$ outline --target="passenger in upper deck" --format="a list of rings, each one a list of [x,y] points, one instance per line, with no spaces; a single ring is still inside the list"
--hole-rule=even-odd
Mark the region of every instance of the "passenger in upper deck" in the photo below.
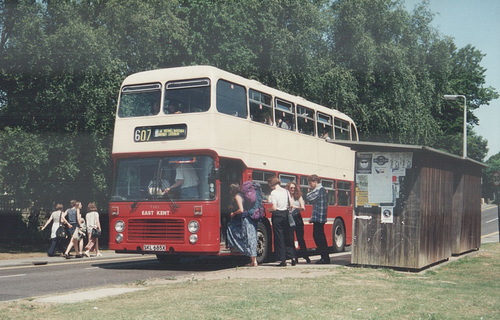
[[[154,103],[151,109],[151,115],[157,115],[159,113],[160,109],[160,103],[158,102],[154,102]]]
[[[289,130],[289,127],[287,123],[281,118],[278,119],[277,127]]]
[[[166,113],[169,114],[176,114],[183,113],[179,103],[175,101],[170,101],[168,105],[168,110],[166,110]]]
[[[273,122],[270,114],[268,113],[270,112],[265,112],[264,116],[263,117],[263,123],[270,125],[273,125]]]

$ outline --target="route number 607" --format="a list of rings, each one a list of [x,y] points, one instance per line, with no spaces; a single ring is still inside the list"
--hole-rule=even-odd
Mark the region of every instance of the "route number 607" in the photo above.
[[[137,142],[141,142],[150,141],[151,137],[151,132],[152,132],[151,128],[138,128],[135,130],[134,137],[134,141]]]

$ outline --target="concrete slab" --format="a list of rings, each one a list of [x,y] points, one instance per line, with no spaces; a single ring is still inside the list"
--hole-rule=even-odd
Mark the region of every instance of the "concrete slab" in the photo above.
[[[35,302],[46,303],[76,303],[81,302],[87,300],[95,300],[101,298],[118,295],[135,291],[144,290],[144,288],[104,288],[100,289],[64,294],[55,296],[44,297],[38,298],[34,300]]]

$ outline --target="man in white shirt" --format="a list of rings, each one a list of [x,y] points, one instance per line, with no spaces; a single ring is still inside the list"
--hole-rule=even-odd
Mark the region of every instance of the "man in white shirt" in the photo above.
[[[177,165],[176,170],[176,182],[169,187],[164,190],[164,193],[168,193],[172,189],[179,187],[181,188],[180,199],[195,199],[199,198],[198,190],[197,188],[199,181],[194,168],[189,164],[181,164],[183,163]]]

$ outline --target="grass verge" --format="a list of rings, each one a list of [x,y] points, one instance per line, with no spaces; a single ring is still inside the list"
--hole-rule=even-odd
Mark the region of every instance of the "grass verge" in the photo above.
[[[289,278],[280,280],[258,279],[236,279],[189,281],[155,285],[133,284],[146,287],[143,291],[98,300],[66,305],[48,305],[25,300],[0,304],[0,319],[89,319],[277,319],[498,319],[500,314],[500,243],[490,243],[482,246],[480,251],[447,264],[418,273],[397,272],[390,269],[379,269],[342,267],[333,269],[331,275],[314,278]]]

